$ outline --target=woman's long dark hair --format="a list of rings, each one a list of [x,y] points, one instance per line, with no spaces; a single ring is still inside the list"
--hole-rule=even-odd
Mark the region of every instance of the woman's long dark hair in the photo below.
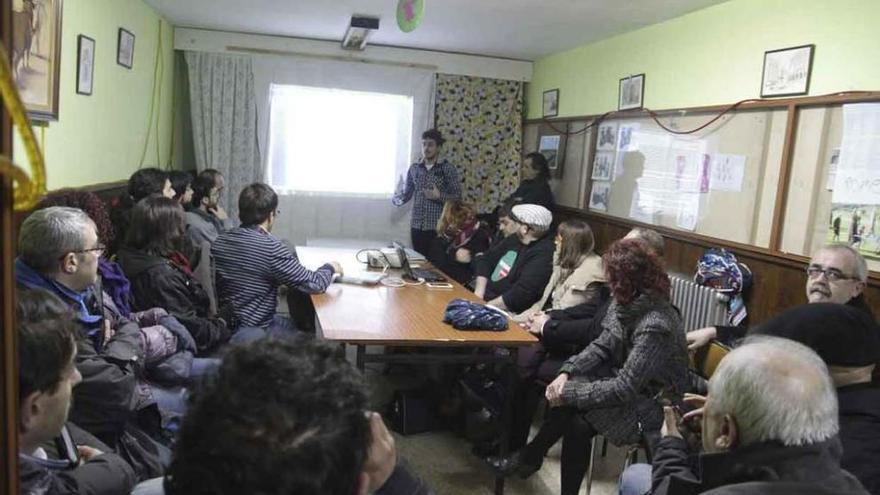
[[[154,255],[167,256],[173,252],[181,250],[181,246],[185,231],[185,216],[183,208],[176,200],[159,195],[151,195],[139,201],[132,210],[131,219],[126,238],[126,243],[130,248],[147,252]]]
[[[606,274],[612,294],[619,304],[626,305],[632,302],[641,294],[650,294],[669,300],[670,282],[661,260],[644,240],[638,239],[622,239],[613,243],[603,257],[603,261]]]
[[[550,172],[548,162],[546,158],[542,153],[536,152],[532,152],[525,156],[531,160],[531,167],[536,170],[537,173],[535,179],[538,180],[548,180],[550,176]]]
[[[591,229],[587,223],[581,220],[566,220],[559,225],[557,232],[561,239],[561,249],[559,253],[558,262],[561,268],[566,269],[574,269],[579,266],[583,257],[593,252],[595,243],[594,236]]]

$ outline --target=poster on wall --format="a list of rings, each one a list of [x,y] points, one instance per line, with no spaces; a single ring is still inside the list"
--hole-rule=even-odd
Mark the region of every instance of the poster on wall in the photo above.
[[[745,170],[746,157],[742,155],[717,153],[713,157],[711,164],[711,169],[710,190],[740,192],[742,188]]]
[[[880,133],[880,104],[876,103],[852,104],[843,106],[844,120],[844,127],[832,198],[832,203],[866,204],[873,205],[880,204],[880,141],[877,137]]]

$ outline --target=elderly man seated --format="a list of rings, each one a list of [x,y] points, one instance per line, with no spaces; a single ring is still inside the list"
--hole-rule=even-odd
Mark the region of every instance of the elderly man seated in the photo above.
[[[757,337],[751,339],[725,357],[711,378],[707,398],[690,397],[690,402],[701,407],[689,416],[701,416],[702,444],[704,451],[697,460],[699,470],[688,463],[688,446],[680,433],[673,408],[665,407],[666,420],[653,462],[653,495],[705,493],[714,494],[806,494],[863,495],[868,493],[855,477],[841,468],[841,445],[839,440],[838,405],[834,385],[823,360],[806,346],[790,340],[773,337]]]
[[[786,311],[755,329],[755,333],[787,338],[804,344],[816,351],[826,364],[836,388],[839,406],[840,438],[843,448],[842,467],[856,476],[872,494],[880,494],[880,425],[880,388],[871,386],[871,375],[880,354],[880,334],[874,320],[865,313],[847,305],[820,303],[799,306]]]
[[[807,268],[806,295],[809,303],[832,303],[848,305],[866,313],[873,318],[873,313],[865,300],[863,292],[867,282],[868,272],[866,260],[856,249],[846,244],[827,244],[815,252]],[[747,327],[742,325],[709,327],[689,332],[687,338],[691,350],[704,346],[714,339],[729,342],[744,337]]]

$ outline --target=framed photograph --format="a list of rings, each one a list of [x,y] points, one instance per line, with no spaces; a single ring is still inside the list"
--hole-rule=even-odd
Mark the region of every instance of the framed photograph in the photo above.
[[[41,121],[57,120],[59,112],[59,91],[62,31],[62,0],[23,0],[19,2],[13,2],[12,21],[13,38],[11,59],[13,76],[24,104],[31,119]]]
[[[558,115],[558,111],[559,89],[544,91],[543,96],[542,117],[554,117]]]
[[[606,182],[593,182],[589,202],[589,210],[606,211],[609,203],[610,187],[610,183]]]
[[[79,94],[88,95],[92,95],[94,70],[95,48],[95,40],[84,35],[78,35],[78,45],[77,79],[76,92]]]
[[[603,123],[598,127],[597,144],[596,149],[602,151],[612,151],[616,149],[617,135],[617,130],[618,126],[617,123]]]
[[[600,151],[595,154],[591,178],[592,180],[605,181],[610,181],[613,175],[615,155],[613,151]]]
[[[118,35],[117,62],[118,64],[127,68],[131,69],[133,65],[135,35],[129,31],[123,28],[119,28]]]
[[[765,51],[762,78],[761,97],[770,97],[803,95],[808,93],[813,54],[815,45],[806,45],[769,51]]]
[[[619,84],[619,99],[618,110],[638,109],[643,107],[643,102],[645,79],[645,73],[620,79]]]
[[[552,171],[559,169],[559,152],[561,139],[561,135],[544,135],[540,137],[538,152],[545,156],[547,160],[548,168]]]

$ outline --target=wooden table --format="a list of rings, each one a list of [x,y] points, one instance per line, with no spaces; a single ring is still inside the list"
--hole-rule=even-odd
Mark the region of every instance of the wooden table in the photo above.
[[[334,283],[322,294],[313,295],[312,299],[323,338],[340,344],[357,346],[357,367],[363,371],[366,362],[404,362],[416,364],[500,362],[507,365],[508,391],[513,390],[517,348],[538,343],[537,339],[515,323],[511,323],[506,331],[460,331],[443,322],[444,311],[450,300],[458,298],[482,303],[474,294],[450,279],[453,289],[431,289],[424,285],[408,285],[403,287],[369,286]],[[296,251],[304,266],[314,269],[329,261],[339,261],[347,274],[365,270],[367,265],[356,260],[356,250],[335,248],[297,247]],[[436,351],[426,354],[366,354],[365,349],[368,344],[395,347],[436,347]],[[502,432],[501,453],[506,454],[508,450],[512,393],[508,393],[502,420]],[[480,348],[503,347],[510,349],[508,353],[463,353],[454,351],[461,348]],[[504,478],[496,478],[496,493],[503,493]],[[389,276],[400,277],[400,270],[389,270]]]

